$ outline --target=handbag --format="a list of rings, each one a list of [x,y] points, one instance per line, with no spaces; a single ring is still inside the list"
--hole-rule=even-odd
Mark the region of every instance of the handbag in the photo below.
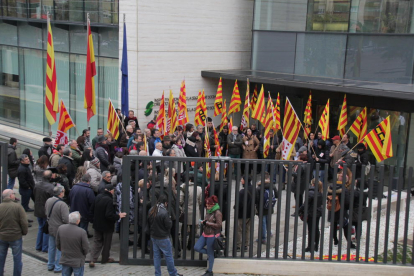
[[[42,228],[42,232],[45,234],[49,234],[49,228],[48,221],[52,212],[54,205],[59,201],[61,201],[61,199],[59,199],[55,201],[52,206],[46,221]]]
[[[224,250],[225,246],[224,237],[220,234],[217,238],[216,236],[214,242],[213,246],[215,251],[219,251]]]

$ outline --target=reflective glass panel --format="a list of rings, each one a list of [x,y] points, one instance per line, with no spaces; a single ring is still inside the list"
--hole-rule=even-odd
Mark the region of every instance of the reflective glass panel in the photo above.
[[[70,26],[70,38],[71,48],[70,48],[72,53],[86,54],[87,48],[87,34],[86,27],[74,26]],[[95,56],[99,55],[98,54],[98,49],[99,43],[98,38],[98,34],[94,32],[94,28],[92,28],[92,32],[94,48]]]
[[[102,23],[113,24],[117,24],[118,22],[118,0],[100,0],[99,3],[99,22]]]
[[[32,19],[40,19],[41,17],[41,1],[39,0],[29,0],[29,17]]]
[[[69,20],[72,21],[78,21],[82,22],[84,21],[83,6],[83,1],[81,0],[70,0],[69,3],[69,11],[70,9],[69,16]]]
[[[65,21],[69,20],[69,0],[55,0],[55,20],[60,20]]]
[[[99,46],[100,51],[99,55],[109,57],[114,57],[118,58],[119,52],[118,29],[116,28],[100,28],[99,31],[99,38],[100,48]]]
[[[27,23],[22,22],[18,24],[19,32],[19,46],[32,48],[41,49],[42,49],[43,45],[42,36],[42,25],[40,24],[36,25],[38,26],[30,25]]]
[[[0,21],[0,44],[10,45],[17,46],[17,26]]]
[[[18,51],[16,47],[4,46],[0,46],[1,53],[0,58],[0,119],[14,123],[18,126],[20,122],[20,103],[19,78],[18,55]]]
[[[308,14],[307,31],[324,31],[346,32],[348,31],[349,11],[350,4],[351,0],[309,0],[308,7]]]
[[[98,0],[88,0],[90,1],[85,1],[85,13],[89,13],[89,17],[91,22],[99,22],[99,5]]]

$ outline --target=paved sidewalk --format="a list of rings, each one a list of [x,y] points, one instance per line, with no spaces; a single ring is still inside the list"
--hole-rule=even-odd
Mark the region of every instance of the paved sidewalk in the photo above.
[[[125,266],[115,263],[102,265],[97,263],[95,268],[91,269],[86,263],[85,268],[85,275],[110,276],[133,275],[154,275],[154,268],[151,266]],[[61,275],[48,272],[46,263],[23,253],[23,271],[22,275],[33,276],[50,275],[48,276],[57,275]],[[179,273],[188,276],[196,276],[204,274],[206,268],[196,267],[177,267]],[[13,276],[13,258],[10,249],[7,256],[4,276]],[[162,267],[162,271],[163,275],[168,275],[166,267]],[[230,274],[232,275],[237,276],[247,275],[247,274]],[[225,274],[214,274],[217,275],[227,275]]]

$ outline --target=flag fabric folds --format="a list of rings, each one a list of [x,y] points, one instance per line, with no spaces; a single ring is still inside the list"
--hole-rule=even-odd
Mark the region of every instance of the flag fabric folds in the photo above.
[[[220,127],[220,131],[222,131],[224,126],[228,125],[228,120],[226,106],[226,99],[224,99],[223,102],[222,115]]]
[[[322,139],[325,140],[329,138],[329,104],[330,100],[328,98],[328,101],[323,111],[318,124],[321,130],[322,135]]]
[[[240,124],[241,130],[245,129],[249,127],[249,123],[250,107],[249,93],[250,87],[249,79],[247,79],[247,87],[245,100],[243,112],[241,122],[241,126]]]
[[[364,138],[367,133],[367,108],[365,107],[360,113],[354,122],[351,126],[350,129],[356,136],[359,142]]]
[[[222,100],[223,102],[222,93],[222,78],[220,77],[219,83],[218,85],[217,92],[214,104],[214,116],[217,116],[222,113]]]
[[[59,104],[57,82],[56,67],[55,62],[54,47],[52,31],[50,23],[50,19],[48,16],[47,23],[48,27],[47,58],[46,81],[45,104],[45,114],[48,121],[51,126],[56,122],[57,117],[57,113],[59,113]]]
[[[278,92],[277,101],[276,99],[276,104],[273,109],[274,115],[274,121],[273,126],[274,134],[276,134],[279,129],[280,131],[281,127],[280,109],[280,96]],[[273,103],[272,104],[273,106]]]
[[[107,132],[112,134],[112,135],[115,140],[119,138],[119,128],[120,120],[118,115],[110,99],[109,102],[108,110],[107,127]]]
[[[161,134],[160,136],[162,140],[165,134],[165,129],[166,125],[165,120],[165,107],[164,90],[163,93],[160,104],[159,112],[157,118],[156,125],[159,130]]]
[[[188,115],[187,106],[186,93],[185,80],[183,80],[181,84],[180,91],[178,107],[179,108],[178,117],[178,124],[180,125],[184,125],[188,123],[189,122]]]
[[[228,126],[229,130],[229,135],[231,133],[233,126],[233,119],[231,116],[229,122]]]
[[[237,80],[236,79],[234,86],[230,104],[228,114],[229,115],[240,111],[241,99],[239,90],[237,82]]]
[[[286,98],[285,111],[284,109],[283,131],[282,160],[289,160],[290,156],[297,139],[301,125],[300,121],[293,107],[288,98]]]
[[[218,136],[216,129],[213,124],[213,130],[215,145],[219,145],[220,145],[220,144]],[[222,155],[221,147],[219,146],[216,148],[215,149],[215,156],[218,157]]]
[[[263,119],[265,111],[264,91],[263,85],[262,86],[259,95],[257,99],[256,105],[254,110],[251,117],[259,121],[265,126],[265,122]]]
[[[168,117],[166,125],[166,133],[173,134],[176,129],[178,125],[176,108],[175,103],[172,92],[170,89],[169,105],[168,106]]]
[[[206,158],[210,158],[212,156],[211,153],[210,143],[209,138],[210,140],[207,124],[205,123],[205,134],[204,144],[205,156]],[[211,173],[211,164],[209,161],[207,164],[206,176],[209,180],[210,179]],[[205,121],[207,118],[207,109],[205,112]]]
[[[257,85],[256,84],[254,90],[253,95],[251,101],[251,111],[254,112],[257,101],[258,95]]]
[[[207,117],[206,114],[207,114],[207,110],[206,106],[204,90],[202,91],[204,92],[199,91],[197,103],[196,107],[195,118],[195,126],[201,125],[205,126],[205,122]]]
[[[347,116],[347,102],[346,95],[345,93],[341,111],[339,118],[337,130],[339,130],[340,135],[342,138],[345,133],[345,128],[347,124],[348,117]]]
[[[96,69],[94,51],[92,34],[91,33],[90,22],[88,18],[87,25],[87,31],[88,35],[87,44],[87,51],[86,70],[85,91],[84,104],[84,108],[87,109],[87,121],[89,122],[90,118],[96,114],[95,84],[94,77],[96,74]]]
[[[124,116],[128,116],[129,111],[129,107],[128,78],[128,67],[127,48],[127,44],[126,25],[124,21],[123,42],[122,58],[121,67],[122,76],[121,93],[121,111]]]
[[[274,129],[273,128],[274,118],[274,112],[272,106],[272,100],[269,92],[268,99],[266,115],[266,120],[264,136],[264,140],[263,157],[266,159],[269,153],[270,147],[270,130]]]
[[[75,125],[68,111],[65,106],[63,101],[61,101],[60,108],[60,114],[59,123],[56,136],[55,142],[55,146],[59,145],[57,144],[62,144],[67,145],[68,143],[68,137],[67,133],[69,129],[75,126]]]
[[[308,137],[311,131],[312,119],[312,109],[311,105],[312,99],[312,95],[311,90],[309,96],[305,109],[304,114],[304,133],[305,139],[308,139]]]
[[[389,116],[379,124],[365,136],[364,141],[367,143],[375,157],[378,162],[382,161],[393,156],[392,142],[391,133],[391,125],[390,116]]]

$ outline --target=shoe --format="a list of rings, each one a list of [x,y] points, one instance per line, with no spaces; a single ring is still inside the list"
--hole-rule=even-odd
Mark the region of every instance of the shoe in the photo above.
[[[319,246],[315,245],[314,250],[316,252],[318,252],[318,247]]]
[[[295,217],[295,213],[294,213],[290,215],[292,216],[290,217]]]
[[[28,219],[28,223],[33,223],[33,220]]]
[[[62,273],[62,270],[58,271],[54,271],[54,273]]]
[[[241,251],[241,248],[239,247],[237,247],[236,251],[239,252]]]
[[[131,246],[135,243],[133,241],[129,240],[128,243],[129,246]]]
[[[292,208],[296,208],[296,206],[292,206]]]
[[[310,252],[311,250],[310,246],[309,248],[308,246],[305,250],[305,252]]]
[[[28,227],[32,227],[32,224],[28,224]]]
[[[90,261],[89,266],[90,268],[94,268],[95,267],[95,263],[92,261]]]
[[[244,251],[247,252],[248,251],[248,247],[246,246],[244,246]]]
[[[356,245],[353,243],[351,243],[350,248],[353,249],[357,249]]]
[[[205,274],[201,275],[204,276],[213,276],[214,275],[213,272],[209,271],[206,271]]]
[[[34,209],[30,209],[30,208],[25,211],[27,212],[34,212]]]
[[[87,238],[92,238],[94,236],[90,234],[86,235],[89,237]]]
[[[48,268],[48,271],[53,271],[54,269],[54,265],[52,268]]]
[[[114,262],[114,259],[112,258],[107,258],[109,259],[105,262],[101,262],[101,264],[112,263]]]

